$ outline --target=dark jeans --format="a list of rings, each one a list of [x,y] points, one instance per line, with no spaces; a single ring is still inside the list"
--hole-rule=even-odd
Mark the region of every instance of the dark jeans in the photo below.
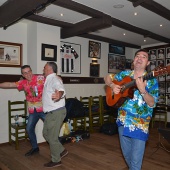
[[[39,120],[40,118],[43,122],[45,120],[45,116],[47,116],[43,113],[45,112],[37,112],[35,109],[33,114],[29,114],[28,121],[26,129],[31,143],[33,149],[34,149],[38,147],[37,140],[35,132],[35,127],[37,123]]]

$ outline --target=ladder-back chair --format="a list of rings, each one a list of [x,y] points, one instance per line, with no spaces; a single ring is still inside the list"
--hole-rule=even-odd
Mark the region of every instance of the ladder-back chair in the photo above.
[[[26,128],[27,108],[27,105],[26,100],[22,101],[10,101],[9,99],[8,104],[8,116],[9,122],[9,142],[11,145],[13,141],[15,144],[15,149],[18,150],[19,148],[19,141],[20,139],[24,139],[26,140],[28,136],[27,137]]]
[[[90,99],[89,114],[89,128],[90,132],[93,132],[100,128],[102,124],[102,96],[100,95],[98,96],[91,96]]]

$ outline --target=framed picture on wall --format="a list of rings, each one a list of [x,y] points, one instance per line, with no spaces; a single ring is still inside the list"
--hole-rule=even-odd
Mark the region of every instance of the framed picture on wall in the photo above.
[[[167,89],[166,90],[167,93],[170,93],[170,82],[167,82],[166,85]]]
[[[108,54],[108,73],[116,73],[122,70],[125,70],[126,68],[126,58],[127,57],[113,54]]]
[[[166,58],[170,58],[170,47],[168,48],[166,48]]]
[[[156,49],[151,49],[153,50],[149,50],[150,58],[152,60],[156,60],[157,56],[156,58],[157,52],[156,54]]]
[[[133,60],[131,59],[126,59],[126,65],[125,69],[132,70],[133,68]]]
[[[157,65],[157,64],[156,60],[151,60],[150,63],[149,68],[150,66],[150,70],[148,71],[151,71],[155,69]]]
[[[167,105],[170,106],[170,94],[165,95],[167,96]]]
[[[161,59],[164,60],[165,58],[165,48],[159,48],[161,49],[157,49],[157,59]]]
[[[62,42],[61,40],[60,44],[61,44],[60,50],[61,66],[61,74],[80,74],[81,72],[81,46],[80,44],[76,44],[67,42]]]
[[[90,76],[93,77],[99,77],[100,73],[100,64],[96,64],[90,63]]]
[[[109,44],[109,53],[112,53],[121,55],[125,55],[125,46],[118,46],[113,44]]]
[[[166,83],[162,82],[160,83],[159,84],[159,92],[161,93],[165,93],[165,84]]]
[[[3,67],[21,67],[22,65],[22,44],[8,42],[4,42],[0,41],[0,66]]]
[[[92,58],[96,58],[100,59],[101,57],[101,43],[92,41],[89,41],[89,57]]]
[[[46,44],[42,44],[42,50],[41,59],[45,61],[57,61],[57,46],[55,45]]]

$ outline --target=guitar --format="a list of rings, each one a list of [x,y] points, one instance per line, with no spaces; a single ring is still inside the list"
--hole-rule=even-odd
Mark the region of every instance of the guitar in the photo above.
[[[113,94],[112,90],[108,85],[106,88],[106,101],[109,106],[119,107],[129,98],[131,98],[132,99],[134,95],[134,91],[137,89],[136,82],[136,81],[128,76],[126,76],[123,80],[119,82],[115,80],[113,80],[113,83],[118,85],[122,87],[120,93],[116,94]],[[160,76],[165,74],[169,74],[170,72],[170,65],[165,67],[160,67],[156,70],[152,71],[146,75],[141,77],[143,77],[143,80],[148,80],[153,78],[154,77]]]

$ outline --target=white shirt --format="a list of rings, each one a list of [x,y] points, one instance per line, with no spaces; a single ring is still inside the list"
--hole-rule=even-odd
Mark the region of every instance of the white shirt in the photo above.
[[[55,91],[56,90],[60,91],[64,91],[63,97],[64,95],[65,97],[65,90],[62,82],[56,75],[56,73],[55,73],[48,75],[46,78],[43,91],[42,97],[43,107],[43,111],[46,112],[52,111],[65,106],[65,98],[61,98],[60,100],[56,102],[52,100],[52,95]]]

